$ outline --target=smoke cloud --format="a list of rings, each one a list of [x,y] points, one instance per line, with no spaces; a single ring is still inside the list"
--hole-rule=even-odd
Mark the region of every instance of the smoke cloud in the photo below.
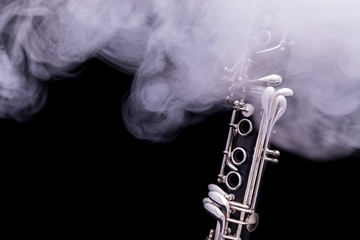
[[[232,66],[243,57],[251,23],[252,0],[210,0],[204,1],[184,0],[173,1],[155,0],[146,1],[134,0],[1,0],[0,5],[0,117],[24,121],[40,110],[46,100],[47,94],[45,82],[51,78],[73,76],[77,66],[92,58],[98,58],[121,71],[133,73],[135,77],[130,94],[121,105],[125,123],[134,136],[149,141],[168,141],[174,138],[181,128],[198,122],[210,114],[230,106],[224,100],[228,93],[229,83],[223,80],[225,66]],[[295,95],[289,99],[288,110],[276,126],[277,135],[273,139],[274,143],[285,149],[299,153],[310,158],[327,159],[349,153],[360,146],[360,15],[356,12],[360,7],[360,2],[355,0],[342,1],[330,0],[311,1],[279,0],[274,13],[288,29],[290,37],[296,44],[289,61],[285,84],[294,90]]]

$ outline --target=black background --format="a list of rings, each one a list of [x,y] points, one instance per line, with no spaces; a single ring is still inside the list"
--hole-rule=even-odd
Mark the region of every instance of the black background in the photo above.
[[[45,107],[32,120],[22,123],[1,119],[0,126],[1,178],[2,217],[5,239],[168,239],[205,239],[210,229],[215,226],[215,220],[202,208],[202,199],[207,196],[207,184],[215,183],[222,159],[222,152],[225,144],[230,116],[229,112],[214,115],[202,123],[185,129],[173,142],[165,145],[152,145],[136,139],[124,128],[120,112],[121,102],[132,84],[132,76],[121,73],[98,61],[89,62],[82,74],[76,78],[49,82],[49,98]],[[358,177],[360,155],[355,154],[345,159],[323,163],[310,161],[282,150],[279,165],[267,165],[259,199],[258,210],[260,217],[259,228],[252,234],[252,239],[345,239],[356,236],[359,210]]]

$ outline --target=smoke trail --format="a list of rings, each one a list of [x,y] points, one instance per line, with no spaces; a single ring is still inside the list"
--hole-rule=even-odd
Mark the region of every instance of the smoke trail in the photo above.
[[[224,64],[234,63],[241,54],[242,48],[229,48],[228,43],[233,46],[244,45],[246,37],[238,28],[245,29],[249,18],[248,14],[238,15],[239,10],[248,7],[243,3],[239,4],[238,1],[230,1],[226,4],[215,1],[189,1],[162,3],[161,9],[156,12],[164,12],[169,14],[156,16],[156,29],[154,29],[148,42],[148,46],[144,60],[137,73],[131,95],[123,105],[123,112],[125,122],[130,128],[135,136],[154,141],[167,141],[175,136],[180,128],[199,120],[206,115],[219,110],[219,102],[223,100],[228,87],[222,80]],[[181,14],[173,14],[177,11]],[[234,22],[240,23],[235,25]]]
[[[136,137],[152,141],[168,141],[175,137],[179,130],[187,125],[195,123],[212,113],[227,107],[222,104],[228,90],[228,83],[222,80],[224,66],[232,66],[243,54],[251,17],[252,0],[167,1],[159,0],[144,1],[136,0],[46,0],[2,0],[0,4],[0,117],[24,120],[40,110],[46,99],[46,80],[56,77],[73,75],[76,67],[91,58],[99,58],[122,71],[133,72],[135,77],[130,94],[121,106],[125,124]],[[295,90],[295,96],[290,99],[287,112],[277,126],[277,136],[273,139],[279,146],[312,158],[327,158],[347,153],[360,146],[360,100],[359,95],[360,79],[360,26],[360,17],[356,11],[360,6],[359,1],[351,0],[340,3],[334,0],[313,1],[279,0],[281,8],[275,11],[289,28],[289,35],[297,43],[290,60],[286,78],[287,86]]]
[[[286,18],[290,33],[296,42],[296,47],[290,62],[287,76],[288,86],[294,89],[297,95],[295,99],[291,100],[288,113],[278,127],[279,133],[275,140],[277,144],[311,158],[323,158],[327,159],[348,153],[360,146],[360,91],[360,73],[359,69],[360,63],[360,35],[359,16],[356,11],[360,6],[358,1],[341,2],[332,0],[330,1],[316,1],[311,2],[305,1],[291,1],[292,6],[284,9],[292,14]]]

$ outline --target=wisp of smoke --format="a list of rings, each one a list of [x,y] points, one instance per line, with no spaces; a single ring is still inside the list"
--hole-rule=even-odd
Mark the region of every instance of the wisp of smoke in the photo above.
[[[134,79],[130,94],[122,103],[123,119],[130,132],[137,137],[149,141],[168,141],[174,138],[181,128],[199,121],[210,114],[228,107],[224,102],[228,89],[228,83],[223,80],[224,66],[231,66],[243,56],[251,21],[252,0],[208,0],[204,1],[188,0],[148,0],[1,0],[0,5],[0,117],[15,119],[19,121],[26,120],[41,109],[47,97],[44,81],[56,77],[74,75],[74,68],[91,58],[98,58],[122,71],[134,73]],[[274,14],[278,14],[289,29],[289,35],[296,44],[289,61],[285,85],[294,90],[295,96],[290,99],[287,112],[276,126],[277,136],[273,139],[277,145],[310,158],[327,159],[348,153],[360,146],[360,18],[357,10],[360,6],[360,1],[313,0],[279,0],[281,8],[275,9]]]

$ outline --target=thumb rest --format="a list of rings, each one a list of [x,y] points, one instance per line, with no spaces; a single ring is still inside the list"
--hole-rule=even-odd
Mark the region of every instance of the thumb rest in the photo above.
[[[223,78],[230,83],[229,94],[227,98],[228,102],[234,105],[229,126],[229,131],[220,172],[218,176],[218,185],[214,184],[208,185],[209,190],[208,197],[203,199],[204,208],[217,220],[216,229],[211,230],[207,240],[222,240],[226,239],[239,240],[247,240],[258,225],[259,217],[255,210],[260,186],[266,162],[277,163],[280,151],[269,149],[271,135],[275,124],[285,112],[287,105],[286,96],[293,96],[293,91],[288,88],[274,89],[280,85],[285,77],[287,64],[293,43],[288,42],[285,28],[280,28],[276,23],[276,19],[270,14],[280,1],[258,0],[255,4],[252,26],[244,56],[233,67],[224,69],[227,75]],[[245,96],[250,94],[252,98],[261,94],[261,101],[254,101],[250,104],[245,101]],[[259,127],[255,127],[255,118],[261,116]]]

